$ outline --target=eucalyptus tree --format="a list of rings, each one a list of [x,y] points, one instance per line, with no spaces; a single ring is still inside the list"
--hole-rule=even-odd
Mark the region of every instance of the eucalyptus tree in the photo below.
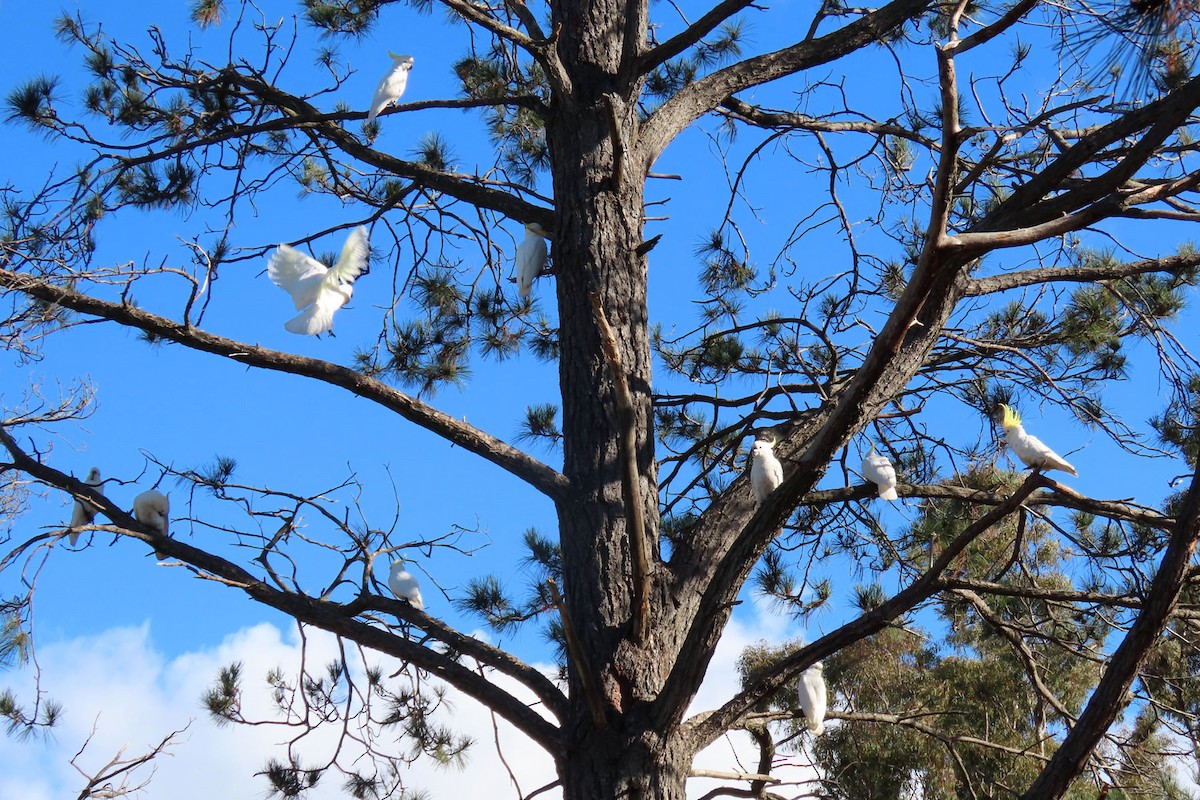
[[[1196,611],[1176,599],[1191,577],[1200,490],[1196,480],[1169,505],[1088,496],[1038,472],[1016,477],[996,471],[999,404],[1020,409],[1030,431],[1064,448],[1038,418],[1071,419],[1120,453],[1101,466],[1069,452],[1080,473],[1138,469],[1146,458],[1195,455],[1196,361],[1170,325],[1187,307],[1200,256],[1184,241],[1200,177],[1193,138],[1200,80],[1189,75],[1190,9],[1182,4],[1130,4],[1120,24],[1087,6],[894,0],[874,8],[723,0],[699,11],[641,0],[304,2],[301,27],[248,3],[199,0],[193,19],[208,32],[229,31],[226,46],[202,48],[151,27],[142,43],[116,40],[80,17],[63,16],[57,31],[82,57],[91,80],[80,98],[64,97],[54,76],[32,78],[7,96],[11,119],[80,154],[77,168],[30,190],[8,185],[0,257],[7,345],[17,357],[36,357],[43,339],[96,319],[258,370],[287,372],[367,400],[523,481],[553,503],[558,529],[524,541],[541,581],[526,595],[484,574],[455,599],[497,628],[540,623],[563,645],[561,681],[386,593],[373,564],[398,548],[395,533],[330,512],[326,498],[237,483],[233,463],[164,472],[192,486],[186,517],[210,534],[196,542],[163,536],[45,458],[44,431],[87,408],[82,399],[5,410],[5,506],[17,515],[30,485],[56,488],[95,506],[109,522],[89,527],[147,544],[173,562],[359,648],[403,659],[408,670],[391,677],[338,664],[295,678],[269,677],[283,713],[334,724],[357,745],[317,765],[275,757],[265,772],[278,792],[297,796],[337,767],[355,797],[401,795],[407,758],[457,758],[466,742],[434,721],[439,694],[421,688],[424,674],[485,704],[554,758],[562,797],[683,797],[696,754],[732,729],[750,729],[764,754],[759,770],[716,793],[770,797],[780,726],[761,717],[811,663],[830,658],[831,749],[867,727],[876,743],[901,740],[890,797],[915,792],[916,754],[944,741],[983,743],[937,779],[948,794],[1061,797],[1077,779],[1133,788],[1125,769],[1153,737],[1113,726],[1132,698],[1188,705],[1160,686],[1130,694],[1147,652]],[[236,223],[283,185],[340,202],[345,215],[324,232],[370,226],[373,273],[391,272],[391,296],[351,363],[335,363],[232,339],[205,328],[206,316],[241,299],[220,277],[255,272],[270,246]],[[762,590],[801,615],[851,599],[859,608],[829,632],[774,656],[717,709],[690,709],[739,596]],[[915,680],[984,687],[999,667],[1021,730],[992,730],[976,707],[935,725],[914,724],[904,709],[862,708],[846,654],[887,641]],[[559,397],[528,408],[524,435],[562,448],[554,465],[436,407],[437,390],[469,383],[473,359],[541,358],[557,368]],[[368,109],[339,94],[352,69],[337,49],[386,26],[440,28],[460,48],[454,64],[415,59],[407,96],[364,126]],[[174,208],[190,264],[99,259],[109,219]],[[548,231],[552,263],[530,299],[517,297],[495,229],[506,218]],[[871,444],[898,466],[901,503],[920,503],[921,521],[892,531],[857,468]],[[479,130],[426,136],[414,153],[391,152],[381,131],[447,108],[473,113]],[[1164,399],[1119,415],[1109,395],[1137,362],[1159,372]],[[754,437],[773,442],[783,482],[759,504],[751,490],[745,456]],[[245,677],[230,665],[205,700],[219,719],[238,722]],[[647,299],[652,277],[687,295],[679,264],[698,260],[694,312]],[[943,614],[930,655],[906,655],[901,628],[936,607]],[[458,96],[416,101],[414,88],[423,70],[453,70]],[[14,541],[4,569],[63,541],[56,529]],[[453,148],[455,137],[487,137],[495,159],[466,164]],[[825,795],[853,794],[853,773],[817,767]],[[287,63],[314,52],[319,85],[293,85]],[[133,301],[134,288],[173,292],[170,311],[150,312]],[[660,188],[679,178],[697,202],[678,217]],[[873,574],[859,587],[819,579],[833,570]],[[241,524],[214,521],[222,504],[242,511]],[[958,667],[938,649],[956,648],[978,659]],[[956,694],[924,691],[925,702],[955,703]],[[301,510],[321,521],[296,531]]]

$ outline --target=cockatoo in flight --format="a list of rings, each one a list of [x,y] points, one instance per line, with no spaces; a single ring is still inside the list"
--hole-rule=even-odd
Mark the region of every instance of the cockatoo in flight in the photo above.
[[[165,536],[169,536],[169,500],[168,496],[154,489],[150,489],[135,496],[133,504],[133,516],[140,522]],[[165,554],[155,551],[156,557],[160,559],[166,558]]]
[[[757,501],[760,506],[783,481],[783,470],[780,462],[773,452],[774,441],[755,440],[751,448],[751,463],[750,476],[752,487]]]
[[[396,597],[409,603],[418,610],[423,610],[424,606],[417,580],[404,568],[405,563],[404,559],[399,559],[391,563],[388,582],[389,587]]]
[[[823,675],[823,666],[822,662],[817,662],[802,672],[798,684],[798,701],[806,719],[807,725],[814,735],[821,735],[824,730],[824,721],[827,705],[827,693]]]
[[[393,65],[380,81],[375,91],[367,118],[368,123],[374,122],[378,114],[388,106],[393,104],[402,96],[405,91],[409,74],[414,62],[413,57],[408,55],[396,55],[389,50],[388,54],[393,60]]]
[[[891,462],[886,456],[877,453],[873,442],[869,452],[864,458],[862,464],[862,474],[865,479],[877,485],[879,498],[889,501],[894,501],[899,498],[896,489],[897,479],[895,470]]]
[[[69,525],[72,529],[92,523],[99,510],[90,503],[77,499],[74,504]],[[85,485],[96,488],[102,485],[101,473],[97,467],[92,467],[83,482]],[[68,534],[70,546],[75,546],[80,534],[76,531],[72,531]]]
[[[1006,441],[1013,452],[1026,466],[1036,470],[1058,469],[1077,477],[1076,469],[1036,437],[1026,432],[1022,426],[1020,415],[1006,404],[1000,404],[1002,415],[1002,425],[1004,429]]]
[[[281,244],[271,256],[268,267],[268,274],[272,282],[290,294],[297,310],[303,309],[300,314],[284,324],[285,329],[293,333],[304,335],[316,335],[331,331],[334,313],[350,300],[353,292],[352,283],[363,271],[369,248],[367,227],[360,226],[351,231],[335,265],[331,268],[285,244]]]
[[[525,237],[518,247],[515,254],[516,274],[519,297],[526,298],[530,296],[533,282],[546,265],[548,257],[548,249],[545,239],[547,232],[537,223],[527,223],[525,227]]]

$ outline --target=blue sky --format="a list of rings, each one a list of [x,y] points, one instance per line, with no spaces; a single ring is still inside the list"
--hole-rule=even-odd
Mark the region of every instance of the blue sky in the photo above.
[[[95,411],[88,419],[54,430],[52,465],[81,477],[91,465],[130,481],[146,466],[143,450],[176,467],[200,467],[221,454],[238,458],[237,480],[306,493],[333,487],[353,473],[366,488],[360,500],[376,527],[399,511],[399,528],[415,537],[435,536],[461,525],[465,549],[488,545],[475,558],[443,553],[417,567],[430,613],[460,620],[435,584],[454,596],[471,577],[486,571],[514,574],[520,533],[532,526],[552,536],[556,523],[551,503],[506,473],[364,401],[293,376],[259,372],[175,346],[150,347],[113,325],[86,325],[47,339],[42,360],[23,366],[9,358],[0,374],[0,398],[13,406],[32,379],[48,397],[85,376],[99,392]],[[40,647],[50,653],[63,687],[73,659],[120,661],[122,656],[95,654],[95,637],[112,628],[124,654],[153,660],[158,667],[148,676],[170,700],[161,707],[199,718],[197,682],[248,642],[286,656],[290,630],[273,638],[256,624],[286,622],[233,592],[159,565],[139,545],[97,537],[84,552],[55,551],[38,577],[37,621]],[[390,276],[378,267],[357,284],[353,303],[337,315],[337,338],[305,339],[283,331],[282,322],[294,313],[286,296],[266,279],[264,259],[223,272],[205,326],[218,334],[348,364],[355,345],[377,332]],[[667,234],[652,256],[651,299],[655,315],[680,332],[694,327],[697,266],[691,250],[727,203],[723,176],[689,177],[685,182],[650,181],[647,200],[671,199],[648,212],[672,217],[649,225],[647,235]],[[440,18],[397,8],[357,46],[342,45],[342,57],[358,71],[334,97],[364,110],[391,49],[416,59],[405,101],[452,97],[456,85],[449,65],[462,50],[462,29],[448,29]],[[499,364],[476,357],[465,389],[445,389],[432,401],[438,408],[511,442],[527,404],[557,401],[556,367],[525,356]],[[1123,461],[1114,447],[1051,410],[1043,421],[1033,405],[1026,409],[1027,423],[1081,468],[1071,485],[1088,495],[1156,503],[1183,467],[1176,459],[1139,464],[1137,471],[1103,468]],[[63,97],[78,97],[77,53],[54,39],[50,23],[60,7],[0,0],[0,24],[9,34],[0,58],[5,90],[40,72],[64,72]],[[757,219],[739,205],[739,217],[755,243],[782,243],[820,180],[798,163],[780,160],[749,172],[744,189],[756,208]],[[355,214],[326,200],[302,198],[290,187],[276,190],[236,222],[236,246],[259,246],[302,236]],[[155,211],[142,217],[122,214],[104,224],[98,261],[183,259],[176,237],[199,228],[199,216]],[[439,129],[450,138],[461,165],[488,164],[491,152],[473,112],[434,111],[383,119],[379,145],[407,157],[423,134]],[[51,168],[68,171],[79,157],[11,124],[0,126],[2,151],[22,154],[5,164],[2,175],[28,188]],[[70,3],[115,36],[146,45],[145,3]],[[804,632],[752,601],[739,608],[735,643],[800,636]],[[845,257],[838,226],[830,224],[805,242],[800,273],[831,268]],[[716,145],[700,130],[687,133],[657,163],[655,171],[686,173]],[[185,34],[186,4],[177,1],[156,9],[154,21],[174,44],[190,38],[199,46],[223,41],[229,29]],[[69,516],[69,501],[51,495],[35,502],[13,538],[59,525]],[[1113,396],[1139,418],[1157,391],[1153,367],[1139,362],[1130,383]],[[814,620],[817,629],[828,630],[850,613],[848,584],[836,584],[832,609]],[[282,87],[297,91],[313,69],[306,42],[281,80]],[[766,49],[794,32],[757,25],[751,13],[748,50]],[[169,314],[180,287],[160,286],[137,296],[144,307]],[[548,661],[549,651],[533,631],[512,641],[516,653],[532,661]],[[165,485],[173,494],[173,534],[191,536],[179,488]],[[153,479],[153,469],[135,485],[106,485],[108,495],[126,504]],[[506,223],[504,275],[511,275],[511,255],[520,224]],[[51,746],[55,754],[74,748],[81,728],[76,723]],[[886,514],[895,526],[912,517],[916,505],[901,505]],[[271,2],[267,18],[292,14],[296,4]],[[788,105],[784,89],[746,93]],[[171,666],[191,665],[188,680],[170,684]],[[981,420],[947,414],[975,437]],[[871,240],[880,234],[856,215],[856,234]],[[760,139],[745,134],[732,149],[746,153]],[[533,289],[547,303],[554,295],[548,278]],[[533,453],[557,468],[559,455],[534,446]],[[849,93],[876,91],[869,81],[850,81]],[[319,243],[319,250],[340,249],[343,233]],[[25,751],[0,743],[0,757],[17,758]],[[0,594],[12,594],[12,575],[0,575]],[[1157,253],[1158,242],[1134,239],[1134,246]],[[757,303],[765,309],[787,301],[783,294]],[[96,685],[117,686],[111,674]],[[727,683],[732,656],[722,662]],[[166,712],[152,719],[171,725]]]

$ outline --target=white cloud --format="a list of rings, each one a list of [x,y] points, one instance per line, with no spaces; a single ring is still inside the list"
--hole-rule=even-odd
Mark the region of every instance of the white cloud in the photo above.
[[[270,703],[261,678],[273,667],[292,675],[301,653],[298,636],[265,623],[239,630],[214,647],[167,657],[157,650],[149,623],[133,628],[120,628],[43,647],[38,653],[44,690],[65,706],[66,716],[48,739],[19,742],[0,735],[0,762],[9,765],[0,776],[0,796],[36,800],[74,796],[84,781],[69,762],[90,735],[92,739],[78,762],[85,771],[99,767],[124,747],[126,757],[145,753],[171,731],[187,728],[169,754],[134,776],[135,781],[152,778],[148,796],[187,800],[217,797],[262,797],[266,781],[256,774],[268,756],[284,754],[278,745],[294,732],[275,727],[214,726],[199,700],[222,666],[238,660],[243,664],[246,716],[266,715]],[[496,750],[491,714],[474,700],[451,692],[453,709],[443,720],[476,740],[465,769],[457,770],[420,762],[405,776],[409,787],[427,789],[433,797],[485,796],[489,798],[519,797]],[[743,647],[763,637],[776,642],[788,637],[785,622],[756,608],[752,621],[733,621],[717,651],[693,711],[716,707],[737,689],[735,662]],[[552,759],[498,719],[504,759],[517,775],[524,794],[554,779]],[[745,733],[720,740],[702,754],[696,765],[712,769],[753,769],[758,755]],[[309,636],[309,664],[324,664],[335,656],[333,637]],[[314,800],[343,797],[340,778],[331,774],[310,797]],[[310,756],[329,753],[331,739],[323,735],[311,740]],[[29,675],[8,674],[9,681],[29,697]],[[693,780],[690,794],[697,797],[714,784]]]

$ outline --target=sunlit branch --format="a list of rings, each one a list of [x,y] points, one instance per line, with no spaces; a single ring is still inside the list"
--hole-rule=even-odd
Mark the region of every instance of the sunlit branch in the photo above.
[[[940,576],[969,544],[1021,506],[1035,489],[1050,485],[1045,477],[1035,471],[1004,502],[963,529],[939,555],[927,571],[891,598],[856,619],[821,637],[780,661],[715,711],[699,716],[687,724],[697,749],[706,746],[735,724],[758,703],[794,678],[805,668],[849,645],[880,631],[938,591]]]
[[[309,377],[347,390],[367,399],[497,465],[554,499],[569,498],[570,484],[563,475],[516,448],[470,425],[355,370],[320,360],[238,342],[149,313],[135,306],[99,300],[66,287],[55,286],[22,273],[0,270],[0,285],[76,311],[138,329],[194,349],[219,355],[250,366]]]

